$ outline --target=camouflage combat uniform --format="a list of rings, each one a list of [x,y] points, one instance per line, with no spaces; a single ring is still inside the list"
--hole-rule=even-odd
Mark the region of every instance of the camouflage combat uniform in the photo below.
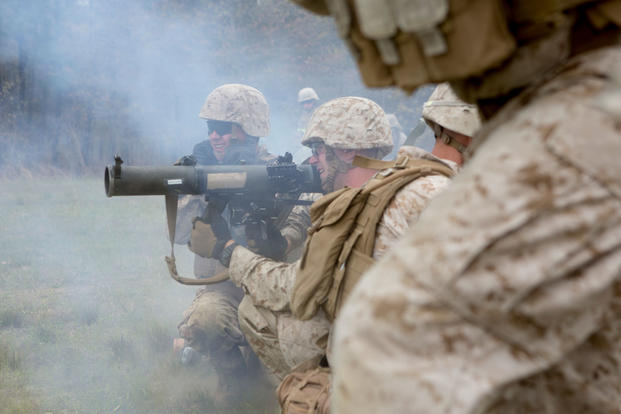
[[[178,326],[179,335],[186,340],[187,344],[202,354],[208,357],[219,377],[238,377],[243,374],[246,367],[246,363],[240,347],[247,346],[237,320],[237,309],[244,293],[229,280],[215,284],[206,286],[198,291],[191,305],[184,311],[182,320]],[[192,219],[203,215],[207,205],[201,196],[185,196],[180,199],[177,218],[176,238],[175,242],[181,244],[187,244],[190,239],[190,234],[192,227]],[[217,260],[202,257],[194,254],[194,274],[199,278],[212,276],[226,270]]]
[[[302,253],[307,234],[307,229],[311,226],[310,211],[310,205],[295,205],[289,214],[281,233],[289,241],[289,249],[285,260],[290,263],[294,262],[299,259]],[[314,202],[324,194],[318,193],[304,193],[300,195],[299,200]]]
[[[550,76],[542,77],[500,110],[482,130],[475,153],[448,190],[433,201],[413,230],[360,281],[343,309],[335,329],[333,410],[338,413],[418,412],[423,413],[621,413],[621,219],[621,109],[621,89],[619,82],[621,47],[615,45],[580,54],[560,66]]]
[[[244,359],[242,355],[248,345],[239,326],[237,310],[245,294],[229,280],[208,286],[198,291],[190,307],[184,311],[183,318],[178,327],[181,337],[187,340],[189,345],[208,357],[218,372],[223,375],[235,376],[244,369]],[[299,258],[310,222],[309,206],[300,205],[293,208],[281,232],[289,241],[292,248],[287,255],[287,261],[293,262]],[[201,196],[187,196],[180,199],[179,204],[176,242],[184,244],[189,241],[191,228],[191,219],[204,214],[206,205]],[[227,270],[219,261],[195,255],[194,266],[194,274],[198,277],[207,277]],[[314,201],[322,194],[301,194],[300,199]],[[243,228],[238,229],[237,241],[242,242]]]
[[[238,323],[237,310],[243,296],[243,291],[227,280],[216,284],[209,285],[198,291],[190,307],[184,312],[183,319],[178,326],[179,335],[185,340],[188,345],[207,357],[218,375],[221,391],[230,395],[237,385],[236,381],[256,374],[258,362],[252,364],[252,358],[256,358],[249,349]],[[222,160],[216,158],[209,140],[205,140],[195,146],[192,154],[200,165],[211,165],[243,162],[250,164],[263,164],[274,158],[258,142],[258,138],[269,134],[269,106],[261,92],[247,85],[235,84],[226,84],[215,89],[208,95],[198,117],[205,119],[233,123],[241,127],[246,135],[245,142],[233,144],[233,138]],[[192,219],[204,216],[207,205],[203,196],[188,196],[179,198],[176,227],[175,244],[189,244],[193,227]],[[195,253],[194,273],[198,279],[213,276],[226,270],[217,260],[202,257]],[[245,226],[234,226],[230,229],[232,237],[240,243],[245,243]],[[227,217],[228,207],[226,207],[222,216]]]
[[[311,320],[303,321],[295,318],[290,312],[289,303],[299,263],[286,264],[272,261],[240,247],[234,251],[229,270],[230,278],[245,290],[246,295],[239,308],[240,325],[248,341],[262,361],[277,377],[281,378],[301,363],[325,352],[330,324],[321,310]],[[449,178],[439,175],[432,175],[419,178],[405,186],[396,195],[385,211],[376,231],[376,240],[373,255],[375,259],[381,257],[387,250],[404,232],[410,223],[416,221],[429,200],[443,190],[449,182]],[[438,159],[432,155],[416,147],[402,147],[398,155],[406,155],[413,159]],[[450,161],[442,161],[456,171],[456,165]]]

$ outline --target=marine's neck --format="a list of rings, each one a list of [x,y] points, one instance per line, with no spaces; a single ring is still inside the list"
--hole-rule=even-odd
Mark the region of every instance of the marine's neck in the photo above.
[[[361,187],[374,175],[376,171],[374,170],[358,167],[354,167],[344,173],[340,173],[336,176],[334,188],[337,189],[342,188],[346,186],[353,188],[357,188]]]

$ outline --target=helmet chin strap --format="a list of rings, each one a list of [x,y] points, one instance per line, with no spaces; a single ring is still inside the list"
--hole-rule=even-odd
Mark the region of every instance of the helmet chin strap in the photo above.
[[[344,161],[336,155],[336,153],[332,147],[326,146],[326,159],[328,166],[328,172],[326,180],[322,185],[322,188],[325,193],[336,191],[334,187],[336,178],[340,174],[345,174],[349,171],[360,166]],[[359,154],[369,158],[376,159],[381,155],[381,149],[376,148],[359,150]]]
[[[322,184],[322,188],[326,194],[327,193],[335,191],[334,185],[336,177],[340,174],[344,174],[353,168],[355,168],[355,166],[340,159],[336,154],[333,148],[326,146],[326,159],[328,166],[328,171],[326,181]]]
[[[434,132],[436,136],[445,144],[457,150],[461,155],[467,150],[467,146],[459,142],[454,138],[449,135],[446,131],[447,130],[438,124],[434,124]]]

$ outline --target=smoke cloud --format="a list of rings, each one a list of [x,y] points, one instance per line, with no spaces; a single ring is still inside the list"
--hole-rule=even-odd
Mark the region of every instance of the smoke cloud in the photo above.
[[[14,153],[3,156],[0,161],[46,162],[68,170],[75,166],[92,167],[110,161],[114,152],[121,152],[128,163],[169,162],[191,151],[194,144],[205,137],[205,126],[197,114],[207,94],[222,83],[246,83],[262,91],[271,105],[272,131],[264,140],[270,150],[277,153],[297,147],[293,134],[298,117],[297,90],[306,86],[314,87],[323,102],[339,96],[364,96],[375,100],[389,112],[396,112],[406,133],[415,127],[422,102],[430,92],[426,89],[409,98],[397,90],[371,90],[363,86],[350,56],[337,34],[332,19],[314,16],[283,0],[233,1],[164,0],[127,2],[118,0],[40,0],[34,1],[6,0],[0,6],[0,67],[3,71],[0,134]]]
[[[272,154],[295,150],[299,144],[293,138],[299,115],[298,90],[309,85],[316,90],[322,103],[340,96],[363,96],[374,100],[388,112],[396,113],[406,134],[418,124],[421,104],[430,93],[429,87],[409,96],[393,89],[370,90],[361,83],[356,67],[330,19],[314,16],[284,0],[133,0],[3,0],[0,4],[0,185],[0,334],[0,400],[8,412],[196,412],[212,406],[204,388],[214,387],[213,375],[205,365],[184,371],[169,351],[183,309],[190,304],[195,290],[170,281],[162,257],[169,252],[165,232],[163,200],[136,198],[105,199],[100,174],[116,152],[121,154],[127,165],[166,164],[192,151],[194,144],[206,138],[206,125],[197,115],[208,93],[223,83],[246,83],[262,91],[270,105],[272,131],[263,141]],[[192,255],[179,245],[180,273],[191,273]],[[97,176],[75,179],[71,173],[92,173]]]

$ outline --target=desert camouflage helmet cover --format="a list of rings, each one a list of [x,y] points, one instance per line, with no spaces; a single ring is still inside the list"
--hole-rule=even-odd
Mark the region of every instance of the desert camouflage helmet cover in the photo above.
[[[370,99],[357,97],[342,97],[330,101],[317,108],[311,117],[302,141],[302,145],[309,145],[314,141],[321,140],[324,144],[337,149],[363,149],[378,148],[386,156],[392,149],[393,145],[391,129],[387,118],[381,107]]]
[[[307,87],[300,89],[298,93],[298,101],[299,103],[310,100],[319,100],[319,98],[316,92],[313,88]]]
[[[433,123],[450,130],[469,136],[473,136],[475,132],[480,128],[481,122],[479,111],[475,105],[468,104],[459,99],[447,82],[437,86],[423,107],[422,114],[423,119],[433,128]]]
[[[222,121],[233,122],[240,125],[246,134],[259,137],[264,137],[268,135],[270,130],[269,107],[264,95],[258,90],[252,87],[241,84],[226,84],[216,88],[209,94],[204,103],[199,114],[200,118]]]

